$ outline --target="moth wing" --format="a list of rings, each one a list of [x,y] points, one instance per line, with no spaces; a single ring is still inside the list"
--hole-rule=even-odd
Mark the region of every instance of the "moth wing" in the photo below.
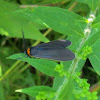
[[[71,42],[68,40],[54,40],[56,41],[52,41],[47,43],[43,43],[36,46],[34,46],[40,48],[43,47],[55,47],[64,48],[69,46],[70,44],[71,46]]]
[[[58,48],[37,48],[36,51],[33,46],[33,48],[31,46],[31,52],[31,56],[33,56],[37,58],[43,58],[53,60],[62,61],[66,61],[71,60],[75,58],[75,56],[73,52],[65,48],[60,49]],[[33,51],[32,49],[33,49],[34,49]]]

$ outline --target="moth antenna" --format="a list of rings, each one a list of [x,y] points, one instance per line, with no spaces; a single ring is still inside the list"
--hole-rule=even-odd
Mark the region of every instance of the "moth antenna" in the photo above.
[[[23,38],[24,48],[24,52],[26,49],[26,42],[25,41],[23,29],[21,28]]]

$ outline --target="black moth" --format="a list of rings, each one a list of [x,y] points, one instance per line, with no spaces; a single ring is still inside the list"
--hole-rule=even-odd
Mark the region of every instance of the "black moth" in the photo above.
[[[60,61],[66,61],[73,60],[75,57],[74,53],[65,47],[67,47],[72,44],[71,43],[69,40],[54,40],[56,41],[52,41],[47,43],[40,44],[29,48],[24,51],[24,53],[30,57],[41,58],[53,60]],[[23,37],[23,41],[24,39],[24,34],[22,30]],[[24,45],[25,45],[25,41],[24,40]]]
[[[75,57],[74,53],[65,47],[69,47],[67,46],[71,45],[71,42],[67,40],[54,40],[56,41],[52,41],[47,43],[40,44],[36,46],[31,47],[24,51],[24,53],[31,57],[39,58],[43,58],[52,60],[63,61],[73,60]]]

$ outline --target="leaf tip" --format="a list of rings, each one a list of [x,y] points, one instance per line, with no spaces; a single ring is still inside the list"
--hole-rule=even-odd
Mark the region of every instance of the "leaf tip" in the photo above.
[[[17,89],[19,90],[15,90],[15,92],[22,92],[22,89]]]
[[[6,57],[6,59],[11,59],[8,57]]]

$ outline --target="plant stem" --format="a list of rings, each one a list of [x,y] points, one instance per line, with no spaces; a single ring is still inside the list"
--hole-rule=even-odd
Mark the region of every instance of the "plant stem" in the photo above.
[[[11,68],[7,70],[5,74],[0,78],[0,82],[2,80],[10,74],[17,65],[18,65],[20,61],[18,60]]]
[[[88,23],[87,24],[87,25],[85,29],[84,30],[84,32],[85,38],[82,38],[82,40],[80,44],[78,50],[77,48],[77,53],[75,54],[76,56],[75,60],[73,60],[69,70],[69,71],[72,75],[74,73],[76,68],[77,68],[78,64],[78,62],[79,62],[81,58],[79,57],[78,56],[78,52],[80,52],[80,50],[81,50],[83,45],[89,37],[91,33],[91,29],[91,25],[93,21]],[[95,16],[97,11],[98,7],[97,8],[94,12],[91,12],[89,18],[87,19],[91,18],[91,15]],[[85,30],[90,30],[88,33],[88,31],[86,32]],[[94,19],[93,18],[93,20],[94,20]]]
[[[52,30],[51,28],[47,30],[43,35],[43,36],[47,36]],[[34,46],[40,43],[42,41],[39,40],[35,42],[32,46]]]
[[[85,42],[89,37],[91,32],[91,25],[93,21],[88,23],[87,24],[87,25],[85,29],[84,28],[84,32],[85,38],[82,38],[81,42],[78,49],[77,48],[77,53],[75,54],[76,56],[77,57],[73,60],[71,65],[70,66],[69,72],[71,76],[75,73],[75,71],[78,66],[78,64],[81,59],[82,58],[78,57],[78,52],[80,52],[80,50],[81,50],[83,45]],[[68,83],[69,79],[66,77],[63,82],[63,84],[59,87],[56,95],[54,99],[52,100],[63,100],[61,99],[60,98],[61,92],[64,88],[64,87],[68,85]],[[89,19],[90,17],[91,19],[91,14],[95,16],[97,11],[97,8],[94,12],[90,13]],[[89,29],[90,31],[89,32],[85,32],[86,29]],[[94,20],[94,19],[93,18],[93,20]],[[66,80],[67,80],[67,81],[66,82]],[[66,93],[66,95],[67,95],[67,94]]]
[[[2,81],[0,81],[0,100],[5,100],[4,91]],[[0,64],[0,77],[2,77],[2,69]]]
[[[78,1],[74,2],[72,6],[68,9],[70,11],[76,6],[78,2],[76,2]]]
[[[36,75],[37,79],[36,77],[37,83],[38,86],[41,85],[41,80],[40,73],[37,69],[36,71]]]
[[[19,72],[21,73],[25,70],[30,66],[30,64],[26,64]]]

